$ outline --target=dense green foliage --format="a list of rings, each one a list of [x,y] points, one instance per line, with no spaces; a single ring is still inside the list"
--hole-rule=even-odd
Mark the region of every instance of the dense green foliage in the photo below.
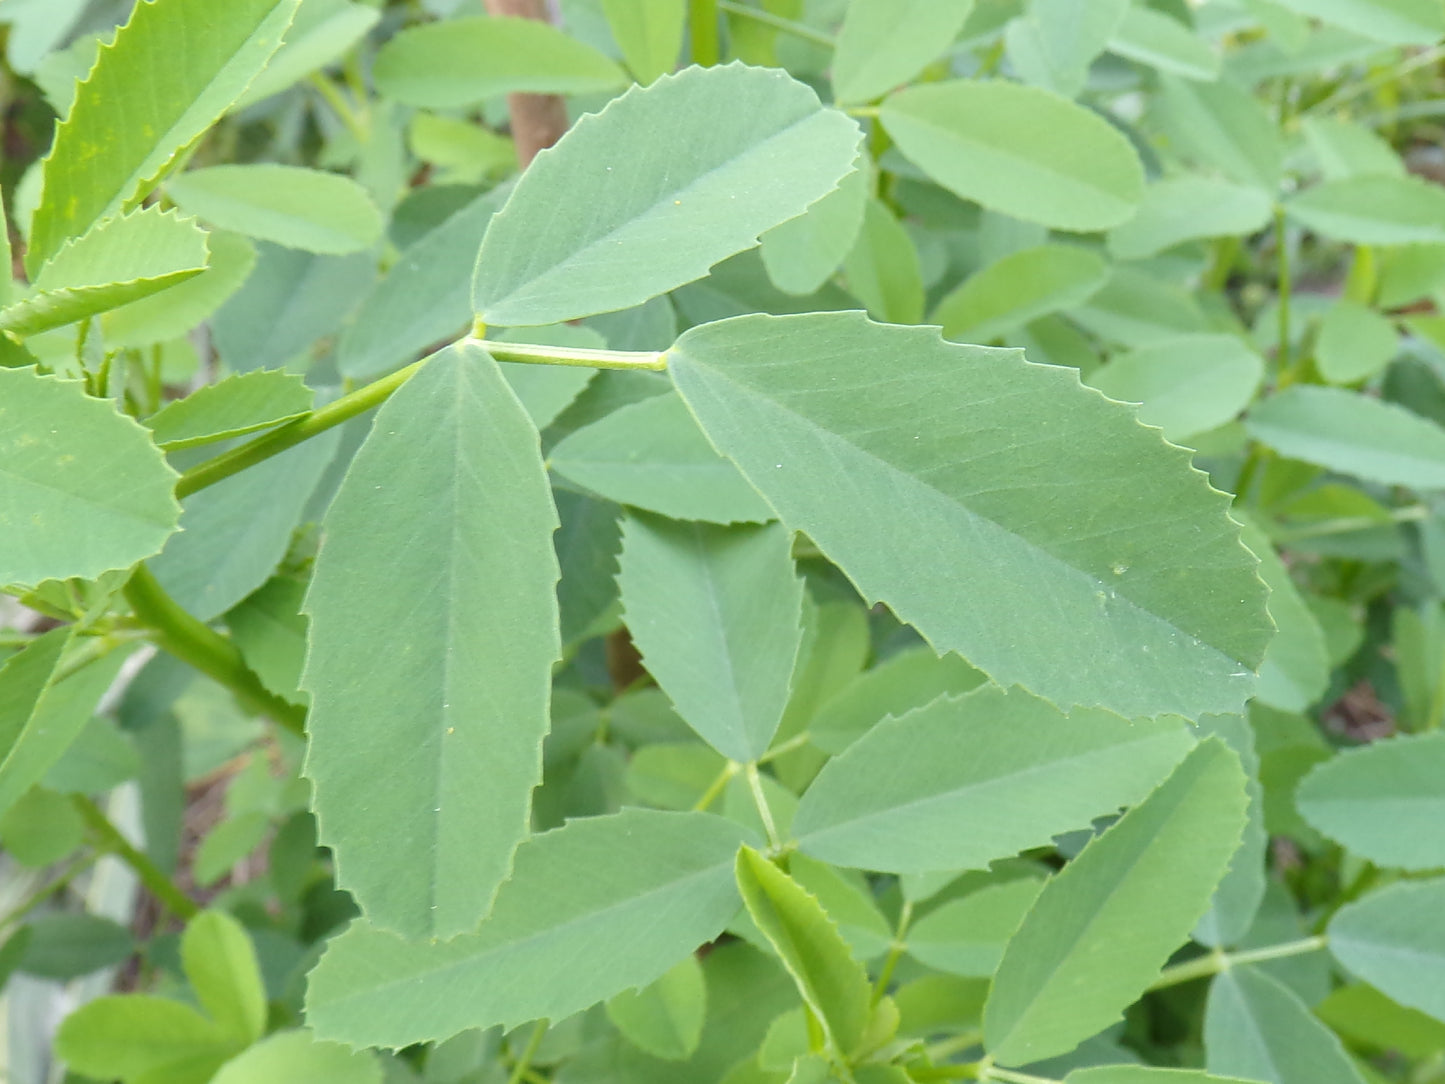
[[[649,1084],[884,1084],[963,1079],[1039,1084],[1357,1084],[1445,1079],[1445,403],[1445,189],[1437,185],[1444,0],[562,0],[558,24],[484,15],[473,1],[10,0],[5,9],[5,248],[16,270],[0,287],[0,948],[6,1079],[173,1084]],[[520,93],[566,95],[571,127],[519,173]]]

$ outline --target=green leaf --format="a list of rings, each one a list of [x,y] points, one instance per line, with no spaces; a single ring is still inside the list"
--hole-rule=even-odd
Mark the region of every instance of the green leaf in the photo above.
[[[209,258],[205,235],[192,220],[155,208],[148,208],[97,223],[87,234],[65,244],[35,275],[33,293],[0,311],[0,328],[23,337],[70,323],[143,299],[202,274]]]
[[[189,922],[181,941],[181,956],[186,975],[198,1000],[209,1016],[240,1046],[255,1042],[264,1034],[266,1026],[266,997],[255,951],[246,930],[233,918],[221,911],[209,910],[198,915]]]
[[[909,929],[907,937],[908,952],[922,963],[939,970],[969,977],[990,978],[996,970],[1007,943],[1034,902],[1043,886],[1041,881],[1021,879],[1002,884],[989,886],[960,899],[951,900],[926,915]]]
[[[136,950],[135,940],[128,930],[110,918],[85,913],[52,913],[30,921],[29,936],[17,969],[33,976],[65,982],[122,963]]]
[[[1086,302],[1103,286],[1108,276],[1107,263],[1093,252],[1074,245],[1052,243],[1019,250],[980,269],[941,300],[931,319],[942,326],[944,336],[957,341],[987,343],[1042,316]]]
[[[914,86],[894,93],[882,103],[880,118],[901,151],[935,180],[959,196],[1005,214],[1058,229],[1088,232],[1118,225],[1134,215],[1144,187],[1143,171],[1136,153],[1124,135],[1098,115],[1046,90],[998,81],[958,80]]]
[[[139,994],[100,997],[83,1005],[64,1019],[56,1036],[56,1051],[72,1071],[103,1079],[136,1080],[146,1074],[155,1074],[151,1079],[187,1084],[203,1084],[239,1047],[223,1030],[190,1006],[174,1000]]]
[[[383,1084],[384,1069],[371,1052],[351,1050],[340,1044],[317,1041],[307,1030],[291,1030],[272,1034],[225,1064],[212,1079],[211,1084],[316,1084],[323,1081],[327,1084]]]
[[[948,50],[974,8],[973,0],[953,0],[943,3],[927,0],[851,0],[838,35],[831,70],[834,98],[841,105],[870,101],[907,82],[928,64]]]
[[[1445,1047],[1445,1024],[1413,1009],[1405,1008],[1367,984],[1355,984],[1337,988],[1322,1002],[1314,1007],[1314,1012],[1329,1026],[1352,1044],[1383,1051],[1393,1050],[1413,1059],[1429,1058]]]
[[[141,425],[118,413],[113,402],[87,397],[82,383],[37,375],[33,369],[0,369],[0,584],[37,584],[46,579],[95,578],[108,571],[127,567],[158,552],[177,525],[180,509],[172,494],[176,476]]]
[[[36,785],[27,790],[0,818],[0,844],[8,855],[23,866],[40,868],[62,860],[80,846],[84,835],[84,822],[68,797],[44,786]]]
[[[1259,764],[1253,728],[1243,715],[1209,715],[1199,719],[1200,734],[1217,736],[1237,754],[1245,771],[1249,810],[1241,844],[1230,863],[1230,867],[1215,890],[1210,909],[1191,933],[1195,941],[1214,947],[1238,944],[1249,931],[1260,908],[1267,886],[1265,871],[1269,838],[1264,826],[1263,790],[1259,782]]]
[[[854,956],[861,961],[882,958],[893,944],[893,927],[879,909],[871,886],[865,877],[854,873],[848,873],[799,853],[789,855],[789,876],[817,899],[836,924]]]
[[[1141,1065],[1101,1065],[1072,1070],[1064,1079],[1064,1084],[1245,1084],[1236,1078],[1218,1076],[1197,1070],[1175,1069]]]
[[[340,441],[339,429],[319,435],[184,499],[180,531],[170,537],[162,553],[148,564],[151,571],[175,601],[198,619],[210,622],[264,584],[288,550],[293,533],[321,477],[336,454]]]
[[[276,576],[225,614],[225,622],[247,665],[269,690],[288,700],[305,703],[307,698],[298,689],[307,641],[308,621],[300,612],[306,586],[304,582],[288,576]]]
[[[1301,119],[1300,127],[1312,152],[1318,161],[1325,180],[1342,180],[1357,176],[1380,175],[1400,177],[1406,174],[1404,163],[1388,142],[1369,127],[1352,120],[1335,116],[1306,116]]]
[[[1107,284],[1084,305],[1070,310],[1067,315],[1071,321],[1105,342],[1133,347],[1147,345],[1159,339],[1213,330],[1199,304],[1191,295],[1136,266],[1115,264]]]
[[[1114,400],[1139,403],[1138,421],[1160,427],[1168,440],[1179,442],[1233,420],[1252,400],[1263,378],[1264,360],[1239,337],[1226,334],[1195,334],[1155,340],[1144,346],[1117,355],[1089,376],[1088,382]]]
[[[1445,240],[1445,194],[1439,186],[1417,177],[1361,176],[1344,180],[1328,181],[1310,188],[1284,204],[1286,213],[1307,228],[1333,240],[1366,245],[1384,244],[1439,243]]]
[[[714,263],[757,244],[761,232],[799,215],[834,188],[853,167],[860,137],[856,123],[839,112],[822,107],[813,91],[778,71],[732,66],[689,69],[627,92],[597,114],[583,117],[556,147],[540,155],[525,172],[482,241],[473,288],[473,305],[480,321],[503,326],[548,324],[627,308],[705,275]]]
[[[1283,455],[1374,482],[1425,489],[1445,487],[1445,429],[1399,406],[1341,389],[1298,385],[1268,397],[1253,409],[1245,420],[1249,433]]]
[[[693,328],[668,353],[671,376],[713,444],[732,459],[791,529],[803,531],[845,571],[868,600],[883,600],[943,653],[954,649],[1000,684],[1016,683],[1062,704],[1101,705],[1128,716],[1239,710],[1270,631],[1263,614],[1263,589],[1224,509],[1227,500],[1190,472],[1185,454],[1133,422],[1129,409],[1080,388],[1075,371],[1025,364],[1017,352],[947,344],[932,329],[879,326],[853,312],[786,317],[746,316]],[[1089,668],[1053,648],[1063,639],[1092,645]],[[1039,516],[1039,494],[1048,494],[1048,515]]]
[[[871,987],[865,969],[855,960],[837,928],[818,901],[770,861],[748,846],[739,850],[736,862],[737,884],[750,916],[781,958],[804,1001],[822,1027],[828,1047],[837,1057],[848,1057],[864,1039],[870,1016]]]
[[[1445,733],[1401,735],[1343,752],[1316,767],[1301,782],[1295,798],[1300,813],[1315,829],[1376,865],[1419,871],[1445,867],[1445,839],[1437,829],[1445,815]]]
[[[1260,187],[1273,200],[1283,171],[1283,151],[1277,126],[1258,101],[1247,90],[1228,81],[1201,83],[1164,75],[1160,77],[1159,118],[1174,150],[1186,159],[1237,182]]]
[[[102,319],[104,340],[108,347],[141,347],[181,338],[208,318],[242,286],[257,262],[256,249],[245,237],[224,231],[213,231],[205,238],[210,251],[208,264],[202,273],[165,289],[160,295],[142,298],[106,312]]]
[[[1298,995],[1273,977],[1251,966],[1233,967],[1216,975],[1210,989],[1204,1021],[1204,1040],[1208,1071],[1274,1084],[1364,1084],[1337,1036],[1315,1018]]]
[[[1317,620],[1301,595],[1284,563],[1275,552],[1267,536],[1240,513],[1236,515],[1244,524],[1242,540],[1260,559],[1260,576],[1270,588],[1268,610],[1279,631],[1268,647],[1259,672],[1258,701],[1287,711],[1304,711],[1325,693],[1329,683],[1331,668],[1324,635]]]
[[[1109,231],[1108,249],[1116,258],[1129,260],[1149,257],[1184,242],[1204,238],[1251,234],[1262,229],[1269,223],[1272,205],[1269,196],[1257,187],[1201,176],[1182,176],[1160,180],[1146,187],[1138,212],[1133,218]]]
[[[1445,12],[1431,0],[1275,0],[1286,8],[1337,26],[1369,39],[1397,45],[1415,44],[1433,46],[1445,35]]]
[[[559,654],[555,585],[559,575],[550,540],[557,523],[534,429],[491,358],[477,347],[460,346],[438,353],[382,407],[325,519],[325,535],[306,605],[311,621],[311,643],[303,684],[312,697],[306,774],[313,780],[321,839],[336,850],[341,884],[353,891],[371,922],[407,935],[441,937],[473,929],[510,868],[512,852],[527,828],[530,791],[540,779],[540,746],[547,729],[551,666]],[[486,764],[486,785],[478,781],[478,764]]]
[[[1090,65],[1103,51],[1130,5],[1128,0],[1097,0],[1083,5],[1073,0],[1031,0],[1024,13],[1010,20],[1005,28],[1005,41],[1008,59],[1024,82],[1074,98],[1086,85]]]
[[[944,869],[984,869],[990,861],[1048,843],[1051,837],[1142,799],[1190,748],[1192,738],[1180,724],[1133,723],[1100,711],[1077,711],[1067,716],[1025,693],[984,686],[960,698],[943,697],[898,718],[885,719],[825,766],[802,798],[792,828],[803,852],[836,864],[897,873]]]
[[[775,517],[773,511],[731,463],[714,450],[679,397],[669,393],[629,404],[566,437],[553,448],[547,460],[556,473],[608,499],[678,519],[699,520],[715,523],[764,522]]]
[[[1108,43],[1109,52],[1184,78],[1209,82],[1218,78],[1220,71],[1220,56],[1180,20],[1150,8],[1134,6],[1127,11]]]
[[[753,761],[768,749],[785,707],[801,638],[802,585],[793,566],[790,532],[778,524],[730,528],[633,516],[625,520],[619,578],[624,618],[645,665],[691,727],[723,755],[740,762]]]
[[[1023,1064],[1065,1053],[1114,1022],[1147,988],[1208,907],[1210,898],[1240,843],[1246,815],[1245,778],[1236,754],[1217,739],[1207,739],[1186,757],[1163,784],[1095,840],[1047,884],[1004,953],[984,1011],[985,1046],[1000,1064]]]
[[[101,47],[94,69],[79,87],[71,113],[57,129],[50,154],[45,158],[43,196],[33,218],[26,267],[33,272],[68,239],[85,234],[96,222],[125,210],[144,197],[177,157],[220,117],[276,51],[300,0],[235,0],[218,9],[212,0],[148,0],[137,5],[111,44]]]
[[[273,164],[217,165],[180,174],[166,184],[166,195],[184,210],[222,228],[292,248],[324,254],[343,254],[367,249],[380,238],[384,222],[373,200],[357,182],[342,175],[299,167]]]
[[[258,369],[232,375],[215,384],[202,387],[183,399],[172,402],[144,421],[156,442],[168,451],[201,445],[258,431],[298,417],[312,410],[314,394],[301,377],[283,370]]]
[[[377,9],[345,0],[310,0],[301,6],[283,44],[232,106],[234,112],[286,89],[305,77],[347,54],[379,21],[380,13]]]
[[[1349,971],[1401,1004],[1424,1012],[1438,1020],[1445,1020],[1445,928],[1438,919],[1445,905],[1445,879],[1396,883],[1340,908],[1328,926],[1329,951]]]
[[[1381,371],[1395,356],[1399,348],[1399,340],[1392,321],[1366,306],[1341,298],[1332,303],[1322,318],[1315,344],[1314,360],[1321,376],[1331,384],[1351,384],[1365,380]]]
[[[495,189],[476,198],[408,247],[362,300],[355,317],[341,333],[336,365],[343,375],[358,380],[373,379],[411,360],[429,346],[466,328],[471,316],[469,277],[482,239],[503,194]]]
[[[761,237],[760,254],[769,277],[778,288],[789,294],[808,296],[821,289],[852,249],[862,224],[870,186],[869,171],[859,168],[845,175],[834,190],[810,206],[804,214],[768,229]]]
[[[962,695],[985,683],[984,675],[954,654],[939,656],[925,646],[899,652],[856,677],[823,703],[808,725],[811,743],[831,754],[840,753],[887,716],[898,717],[923,706],[943,694]]]
[[[650,984],[698,946],[716,937],[736,912],[739,903],[732,872],[738,846],[748,837],[744,829],[716,815],[627,809],[618,814],[571,821],[565,827],[531,838],[517,850],[514,874],[499,891],[495,905],[477,930],[447,941],[408,942],[359,922],[331,942],[308,984],[307,1019],[320,1035],[357,1045],[397,1046],[445,1038],[468,1027],[513,1026],[534,1018],[560,1019],[626,989]]]
[[[844,261],[843,270],[849,291],[862,302],[872,317],[881,321],[899,323],[917,323],[922,320],[925,301],[918,254],[908,233],[882,201],[870,198],[865,203],[862,227]]]
[[[602,0],[602,8],[626,62],[639,83],[646,84],[675,69],[682,45],[687,13],[686,0]]]
[[[521,18],[470,16],[409,28],[394,36],[377,54],[372,71],[379,93],[407,105],[429,108],[461,107],[506,93],[587,94],[612,91],[627,84],[627,76],[617,64],[593,48],[540,21]]]
[[[640,990],[625,990],[606,1003],[607,1016],[629,1042],[656,1057],[677,1061],[688,1059],[696,1051],[701,1038],[706,1006],[706,993],[702,968],[695,956],[689,955],[651,984]]]

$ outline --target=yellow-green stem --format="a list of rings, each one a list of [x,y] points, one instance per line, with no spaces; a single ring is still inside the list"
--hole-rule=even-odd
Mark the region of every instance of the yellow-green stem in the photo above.
[[[773,818],[772,812],[762,789],[760,776],[756,762],[750,762],[745,766],[744,771],[748,784],[771,846],[775,851],[782,848],[782,840]]]
[[[115,826],[95,802],[88,797],[72,794],[72,802],[95,839],[98,849],[122,860],[135,874],[148,891],[168,910],[181,920],[188,920],[200,912],[200,906],[183,892],[147,855],[135,848]]]
[[[549,1021],[545,1018],[537,1021],[526,1046],[514,1064],[512,1072],[509,1077],[508,1084],[518,1084],[528,1077],[531,1062],[538,1050],[549,1026]]]
[[[716,0],[718,9],[748,19],[790,35],[830,49],[835,48],[835,42],[830,36],[809,26],[772,13],[763,9],[751,7],[733,0]]]
[[[1234,966],[1257,963],[1309,953],[1325,948],[1329,940],[1323,934],[1299,940],[1230,953],[1218,951],[1164,969],[1148,990],[1163,989],[1200,978],[1212,976]]]

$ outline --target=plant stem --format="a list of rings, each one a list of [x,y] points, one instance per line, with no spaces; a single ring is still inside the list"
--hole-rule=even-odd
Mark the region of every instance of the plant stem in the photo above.
[[[937,1061],[979,1045],[983,1038],[981,1030],[974,1029],[944,1040],[928,1045],[925,1052],[931,1060]]]
[[[1351,86],[1343,86],[1325,98],[1303,111],[1308,114],[1324,113],[1342,104],[1387,84],[1398,81],[1404,76],[1423,67],[1428,67],[1445,57],[1445,46],[1438,46],[1424,51],[1405,61],[1391,66],[1378,74]]]
[[[718,26],[718,0],[689,0],[688,14],[690,30],[692,62],[703,67],[716,65],[720,58]]]
[[[836,47],[832,37],[807,25],[774,14],[765,10],[751,7],[733,0],[716,0],[717,9],[743,17],[796,37],[830,49]]]
[[[1383,525],[1380,519],[1362,516],[1333,518],[1293,529],[1282,528],[1272,533],[1272,537],[1279,543],[1284,545],[1307,539],[1349,533]],[[1423,505],[1412,505],[1390,510],[1389,523],[1417,522],[1430,517],[1430,509]]]
[[[239,652],[230,641],[187,612],[168,595],[143,562],[136,567],[123,591],[138,621],[152,632],[152,639],[161,648],[229,689],[244,708],[265,715],[298,734],[304,733],[305,709],[284,700],[267,690],[244,662]]]
[[[806,745],[810,740],[810,733],[805,730],[797,734],[776,746],[770,749],[757,759],[757,764],[763,765]]]
[[[184,473],[176,485],[176,497],[182,498],[225,479],[367,411],[379,405],[419,371],[428,359],[423,359],[337,399],[313,412],[200,464]]]
[[[464,340],[484,349],[496,360],[506,362],[630,370],[662,371],[666,369],[666,351],[624,351],[584,348],[570,348],[499,342],[478,338]]]
[[[115,855],[127,864],[156,899],[172,913],[182,920],[188,920],[200,912],[201,908],[191,899],[146,855],[133,846],[115,826],[95,802],[88,797],[76,794],[71,796],[76,809],[96,838],[98,848],[103,852]]]
[[[1007,1084],[1060,1084],[1052,1078],[1033,1075],[1006,1069],[990,1066],[980,1069],[979,1079],[1001,1081]]]
[[[100,855],[93,851],[81,855],[73,860],[58,876],[35,889],[8,912],[0,918],[0,930],[4,930],[21,920],[42,902],[63,889],[78,875],[93,864]]]
[[[1277,259],[1277,334],[1278,340],[1276,357],[1279,375],[1278,386],[1283,388],[1293,381],[1293,374],[1289,371],[1291,366],[1290,327],[1290,307],[1291,275],[1285,214],[1282,205],[1275,208],[1275,224]]]
[[[905,948],[905,938],[911,921],[913,905],[911,900],[905,900],[901,908],[898,922],[889,952],[881,969],[873,990],[872,1004],[876,1006],[884,996],[898,962]]]
[[[355,139],[364,145],[369,139],[369,133],[365,125],[339,90],[325,74],[316,71],[307,78],[310,83],[327,103]]]
[[[1256,963],[1299,955],[1323,949],[1329,943],[1325,935],[1311,937],[1261,948],[1230,953],[1218,951],[1164,969],[1159,977],[1147,988],[1152,991],[1166,988],[1196,979],[1215,975],[1234,966]]]
[[[723,791],[728,783],[737,773],[742,766],[737,762],[729,760],[724,767],[713,780],[692,808],[696,811],[706,811]]]
[[[537,1021],[526,1046],[515,1063],[511,1074],[508,1080],[508,1084],[520,1084],[528,1075],[530,1064],[537,1051],[550,1024],[546,1018]]]
[[[781,849],[782,841],[773,818],[771,810],[762,789],[756,761],[747,763],[744,769],[748,784],[771,846],[775,849]]]

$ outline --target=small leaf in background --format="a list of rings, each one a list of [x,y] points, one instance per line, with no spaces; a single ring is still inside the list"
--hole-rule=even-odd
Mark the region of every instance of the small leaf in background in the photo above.
[[[313,780],[321,839],[336,850],[341,884],[355,893],[365,914],[379,926],[415,936],[448,936],[474,928],[510,867],[512,851],[527,830],[530,793],[540,777],[552,664],[559,654],[555,590],[559,573],[550,540],[557,523],[533,427],[490,357],[477,348],[456,347],[437,354],[383,406],[331,506],[307,604],[312,639],[303,684],[312,697],[306,774]],[[388,667],[375,666],[378,651],[391,658]],[[476,776],[485,763],[485,786]]]
[[[1352,384],[1368,379],[1382,370],[1395,356],[1399,349],[1399,339],[1392,321],[1367,307],[1345,299],[1337,299],[1322,318],[1315,343],[1314,359],[1321,376],[1331,384]]]
[[[651,984],[639,990],[626,990],[606,1002],[606,1015],[629,1042],[656,1057],[676,1061],[687,1059],[695,1052],[701,1037],[706,1007],[706,992],[702,968],[695,956],[689,955]]]
[[[652,983],[700,945],[715,938],[739,908],[732,870],[739,846],[750,837],[740,826],[713,814],[651,811],[631,808],[614,815],[573,820],[564,827],[531,838],[518,849],[514,873],[499,891],[495,905],[477,930],[446,941],[408,942],[359,921],[333,940],[308,982],[307,1019],[319,1035],[349,1043],[394,1046],[446,1038],[469,1027],[514,1026],[536,1018],[560,1019],[620,992]]]
[[[485,231],[503,195],[494,189],[468,203],[407,248],[361,302],[355,318],[341,333],[336,364],[342,375],[360,380],[376,378],[407,362],[434,343],[466,328],[471,316],[469,276]]]
[[[871,986],[864,968],[855,960],[835,924],[816,900],[777,866],[749,847],[742,847],[737,855],[736,872],[738,887],[750,916],[781,958],[805,1003],[823,1028],[830,1053],[837,1059],[849,1057],[864,1039],[870,1019]]]
[[[944,336],[955,341],[987,343],[1040,317],[1084,303],[1104,285],[1108,274],[1107,263],[1093,252],[1078,246],[1053,243],[1019,250],[977,271],[941,300],[930,319],[942,326]]]
[[[862,224],[870,186],[869,170],[858,168],[842,178],[836,189],[809,207],[805,213],[771,228],[761,236],[760,254],[770,278],[779,289],[798,296],[810,295],[821,289],[853,248]]]
[[[1255,559],[1234,543],[1237,529],[1224,514],[1225,500],[1188,467],[1187,456],[1133,421],[1131,410],[1080,387],[1074,371],[1025,363],[1017,352],[947,343],[933,329],[880,326],[855,312],[784,316],[750,315],[693,328],[668,352],[670,374],[712,443],[733,460],[791,530],[802,530],[848,575],[867,599],[884,601],[940,652],[955,651],[1002,684],[1016,683],[1061,704],[1103,706],[1127,716],[1239,711],[1269,635]],[[1090,645],[1090,667],[1054,650],[1061,637]],[[1040,519],[1035,500],[1047,491],[1051,515]],[[957,590],[971,599],[966,609],[951,604]],[[814,382],[820,366],[830,374],[826,387]],[[1192,568],[1185,553],[1209,554]]]
[[[1139,403],[1138,421],[1161,427],[1166,438],[1176,443],[1229,422],[1250,404],[1264,376],[1264,360],[1239,337],[1225,334],[1200,334],[1160,339],[1116,356],[1089,376],[1088,382],[1114,400]]]
[[[302,4],[281,46],[231,107],[232,113],[286,89],[305,77],[347,54],[380,20],[378,9],[346,0],[310,0]]]
[[[1329,239],[1364,245],[1391,245],[1424,242],[1439,243],[1445,240],[1445,192],[1437,185],[1417,177],[1361,176],[1345,180],[1328,181],[1305,190],[1285,203],[1286,213],[1307,228]]]
[[[991,209],[1057,229],[1089,232],[1119,225],[1135,213],[1143,191],[1143,172],[1138,156],[1124,135],[1098,115],[1048,91],[997,81],[960,80],[912,86],[888,96],[881,107],[881,121],[904,155],[953,193]]]
[[[81,845],[84,834],[84,823],[69,797],[37,784],[28,790],[0,817],[0,846],[19,864],[33,868],[40,868],[62,860]]]
[[[23,337],[80,320],[143,299],[203,274],[209,260],[205,234],[192,219],[152,207],[101,221],[85,235],[67,243],[35,273],[34,293],[0,311],[0,328]]]
[[[1445,33],[1445,12],[1429,0],[1274,0],[1283,7],[1340,27],[1366,38],[1391,44],[1435,45]]]
[[[479,320],[501,326],[548,324],[628,308],[707,274],[712,264],[755,245],[764,231],[801,214],[854,168],[860,134],[855,122],[835,110],[824,108],[810,89],[781,73],[735,65],[717,68],[693,68],[628,91],[598,114],[583,117],[558,144],[531,164],[487,232],[479,253],[472,300]],[[590,193],[585,202],[573,198],[581,185]]]
[[[1176,286],[1129,264],[1115,264],[1106,285],[1086,303],[1066,313],[1070,321],[1107,343],[1129,347],[1147,346],[1160,339],[1213,330],[1197,300]]]
[[[264,1034],[266,1022],[266,998],[255,950],[246,931],[235,919],[221,911],[208,910],[191,919],[181,940],[181,958],[186,975],[197,998],[208,1015],[239,1045],[253,1043]]]
[[[1189,79],[1211,82],[1219,77],[1221,63],[1219,55],[1187,25],[1176,18],[1148,7],[1130,7],[1108,42],[1109,51],[1153,68]]]
[[[989,978],[994,974],[1008,942],[1033,904],[1043,886],[1043,882],[1025,878],[1003,884],[988,886],[961,899],[948,901],[912,925],[906,934],[909,954],[929,967],[968,977]]]
[[[1245,1084],[1236,1078],[1219,1076],[1198,1070],[1163,1068],[1141,1065],[1101,1065],[1073,1070],[1064,1079],[1064,1084]]]
[[[1187,752],[1193,740],[1179,723],[1134,723],[1101,711],[1076,711],[1067,717],[1047,703],[1021,692],[986,685],[961,698],[942,697],[897,719],[884,719],[823,767],[803,797],[792,827],[803,852],[838,865],[899,873],[946,869],[983,869],[994,859],[1007,857],[1143,798]],[[886,774],[876,770],[881,763],[893,766]]]
[[[1086,84],[1090,65],[1103,51],[1130,6],[1128,0],[1098,0],[1083,5],[1072,0],[1030,0],[1024,13],[1009,21],[1005,29],[1005,41],[1008,59],[1024,82],[1050,90],[1069,98],[1076,97]]]
[[[179,174],[166,184],[166,195],[182,209],[216,226],[287,247],[324,254],[343,254],[367,249],[380,238],[384,223],[372,198],[357,182],[340,174],[276,164],[216,165]]]
[[[925,646],[899,652],[856,676],[822,704],[808,725],[811,743],[831,754],[838,754],[888,716],[899,717],[945,694],[960,696],[987,682],[985,676],[956,655],[939,656]]]
[[[1344,752],[1317,767],[1300,783],[1296,800],[1301,815],[1320,832],[1376,865],[1419,871],[1445,867],[1445,839],[1437,829],[1445,817],[1445,733],[1402,735]]]
[[[1314,1016],[1298,995],[1276,979],[1253,966],[1232,967],[1216,975],[1210,988],[1204,1023],[1204,1044],[1208,1071],[1273,1084],[1365,1084],[1338,1038]]]
[[[183,1084],[204,1084],[240,1047],[223,1030],[190,1006],[174,1000],[145,995],[102,996],[81,1006],[64,1019],[56,1036],[56,1051],[72,1071],[103,1079],[121,1078],[127,1084],[142,1084],[146,1080]]]
[[[753,761],[768,749],[785,708],[801,639],[802,582],[798,579],[791,555],[791,533],[778,524],[730,528],[633,516],[625,520],[619,578],[624,618],[645,665],[691,727],[723,755],[740,762]]]
[[[1203,914],[1239,843],[1246,821],[1245,778],[1237,755],[1218,739],[1207,739],[1194,749],[1149,797],[1133,808],[1049,880],[1004,953],[984,1011],[984,1046],[1001,1064],[1025,1064],[1067,1052],[1114,1022],[1145,990]]]
[[[108,347],[140,347],[181,338],[209,317],[241,287],[251,273],[257,261],[256,249],[244,236],[224,231],[211,231],[205,236],[210,255],[205,270],[200,274],[168,287],[159,294],[133,301],[104,313],[101,325]]]
[[[1162,74],[1160,78],[1160,96],[1155,103],[1162,126],[1177,153],[1206,170],[1215,171],[1236,182],[1258,186],[1273,200],[1282,175],[1284,154],[1277,126],[1261,105],[1247,90],[1226,80],[1206,84]]]
[[[1252,234],[1266,227],[1270,221],[1271,201],[1268,195],[1256,187],[1203,176],[1182,176],[1156,181],[1145,188],[1139,211],[1133,218],[1108,232],[1108,249],[1116,258],[1132,260],[1146,258],[1185,242],[1202,238]]]
[[[1411,1059],[1429,1058],[1445,1047],[1445,1024],[1417,1010],[1404,1007],[1369,985],[1358,983],[1336,988],[1325,1000],[1312,1008],[1315,1014],[1350,1043],[1375,1051],[1396,1051]]]
[[[135,939],[129,931],[112,919],[86,913],[52,913],[32,920],[29,924],[29,936],[16,970],[41,978],[66,981],[123,963],[136,949]]]
[[[1438,1020],[1445,1021],[1445,931],[1439,916],[1445,912],[1445,879],[1394,883],[1338,910],[1327,929],[1330,951],[1346,969],[1401,1004],[1424,1012]]]
[[[672,72],[676,66],[682,46],[687,14],[686,0],[602,0],[602,8],[627,65],[639,83],[648,84],[660,76]]]
[[[211,1080],[211,1084],[350,1084],[382,1084],[386,1074],[371,1052],[351,1050],[341,1044],[318,1041],[306,1030],[290,1030],[271,1034],[226,1063]]]
[[[470,105],[505,93],[586,94],[617,90],[629,82],[623,70],[605,55],[543,22],[531,19],[477,15],[407,28],[390,39],[377,53],[372,73],[380,93],[406,105],[428,108],[448,108]]]
[[[1445,429],[1403,407],[1336,388],[1297,385],[1264,399],[1249,412],[1245,423],[1250,434],[1283,455],[1374,482],[1425,489],[1445,488]]]
[[[870,198],[865,204],[862,226],[843,264],[843,272],[849,291],[860,300],[873,318],[882,322],[912,324],[922,321],[925,300],[918,255],[910,236],[886,205],[879,200]]]
[[[762,522],[775,518],[771,509],[733,465],[714,450],[679,396],[671,392],[629,404],[570,434],[553,448],[547,460],[554,472],[611,500],[674,518],[715,523]]]
[[[204,386],[182,399],[171,402],[144,421],[157,444],[170,451],[251,433],[300,416],[311,410],[314,394],[301,377],[283,370],[259,369],[227,377],[215,384]]]
[[[298,689],[307,641],[308,621],[301,612],[306,586],[304,581],[288,576],[275,576],[225,614],[225,622],[247,665],[270,691],[290,701],[305,703],[307,698]]]
[[[246,88],[276,50],[301,0],[236,0],[218,8],[212,0],[173,0],[140,4],[109,46],[102,47],[93,70],[79,88],[70,114],[58,128],[44,167],[44,193],[32,223],[26,267],[33,274],[66,240],[86,233],[94,224],[139,202],[182,150],[196,141]]]
[[[930,62],[945,53],[959,33],[975,5],[973,0],[951,0],[941,4],[934,0],[854,0],[849,5],[836,42],[831,72],[835,101],[844,105],[870,101],[908,81]]]

